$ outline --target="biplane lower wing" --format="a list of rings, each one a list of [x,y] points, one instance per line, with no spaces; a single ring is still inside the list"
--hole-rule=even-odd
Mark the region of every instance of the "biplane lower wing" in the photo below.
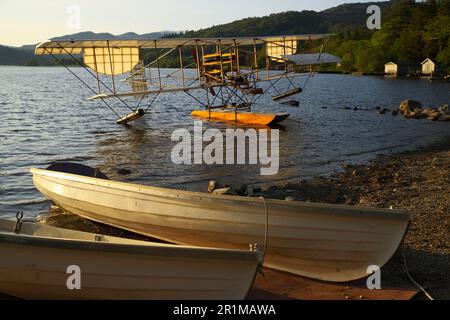
[[[288,73],[282,73],[269,76],[258,79],[259,82],[264,82],[277,80],[283,78],[295,78],[307,76],[311,73],[307,72],[309,73],[304,72],[306,73],[286,72]]]
[[[191,87],[171,88],[167,88],[151,90],[132,92],[126,92],[106,94],[104,93],[93,96],[88,98],[89,101],[99,100],[112,98],[117,97],[121,98],[122,97],[143,96],[155,94],[169,93],[184,92],[188,92],[188,91],[204,89],[206,87],[202,86],[193,86]]]
[[[327,64],[332,63],[339,63],[343,60],[342,59],[338,57],[328,53],[314,53],[310,54],[302,54],[288,55],[284,55],[283,58],[300,66],[311,65]]]

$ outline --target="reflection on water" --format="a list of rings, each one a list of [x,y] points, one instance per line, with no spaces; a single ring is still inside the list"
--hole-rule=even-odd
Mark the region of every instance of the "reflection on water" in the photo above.
[[[228,184],[238,183],[249,184],[272,183],[330,173],[339,169],[342,161],[363,162],[382,152],[388,152],[414,148],[450,136],[450,124],[409,120],[388,115],[379,115],[375,107],[395,108],[405,98],[417,99],[429,107],[450,103],[450,84],[442,82],[429,82],[418,80],[391,80],[378,77],[358,77],[335,75],[317,75],[298,99],[301,104],[298,109],[274,103],[269,95],[263,95],[254,111],[287,112],[292,114],[280,129],[280,170],[277,176],[261,177],[259,166],[237,165],[174,165],[171,160],[171,150],[176,143],[170,140],[172,132],[180,127],[193,131],[194,120],[190,115],[191,109],[199,107],[194,101],[183,94],[170,94],[159,97],[147,116],[127,127],[116,125],[113,114],[99,102],[88,102],[85,98],[90,94],[62,68],[42,68],[0,67],[0,142],[0,216],[13,218],[17,210],[24,210],[27,218],[35,218],[40,214],[49,212],[49,203],[34,188],[29,171],[31,167],[45,167],[55,161],[72,161],[98,167],[112,179],[159,186],[205,190],[209,179],[219,179]],[[215,128],[224,131],[228,126],[220,122],[205,122],[202,129]],[[344,107],[365,109],[360,111],[344,110]],[[131,174],[123,175],[121,169],[129,170]],[[82,69],[75,71],[82,74]]]

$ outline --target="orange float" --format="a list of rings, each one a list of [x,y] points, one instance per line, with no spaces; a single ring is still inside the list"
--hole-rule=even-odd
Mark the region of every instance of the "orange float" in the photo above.
[[[219,111],[197,110],[192,111],[192,115],[197,117],[209,119],[228,121],[233,121],[245,124],[254,125],[272,125],[280,123],[289,117],[289,114],[285,113],[279,113],[275,114],[265,113],[240,112],[228,111],[224,110]]]

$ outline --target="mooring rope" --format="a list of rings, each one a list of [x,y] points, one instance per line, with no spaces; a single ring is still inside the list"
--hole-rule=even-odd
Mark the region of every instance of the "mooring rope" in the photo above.
[[[266,197],[261,196],[260,199],[262,199],[264,205],[266,218],[265,229],[265,233],[263,257],[263,263],[264,263],[267,252],[268,239],[269,223],[269,211],[266,199],[264,198]]]
[[[424,287],[419,284],[411,275],[408,268],[406,258],[406,248],[403,244],[402,252],[403,260],[406,273],[411,282],[419,288],[425,295],[429,300],[434,301],[434,298],[426,291]]]
[[[16,223],[14,232],[17,234],[20,234],[23,223],[23,219],[24,215],[23,211],[18,211],[16,214]]]

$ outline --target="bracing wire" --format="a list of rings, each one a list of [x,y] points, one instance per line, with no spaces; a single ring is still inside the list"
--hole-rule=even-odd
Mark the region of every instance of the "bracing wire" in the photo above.
[[[49,52],[52,57],[66,69],[74,76],[83,84],[90,90],[95,94],[97,94],[97,92],[82,79],[71,70],[64,62],[57,58],[53,54]],[[115,114],[120,118],[120,115],[103,99],[100,100]]]
[[[81,63],[69,52],[65,48],[60,45],[59,45],[75,62],[86,70],[89,74],[95,78],[109,91],[114,94],[116,94],[112,89],[103,82],[100,78],[95,75]],[[128,108],[132,111],[135,111],[125,101],[118,96],[116,95],[115,98],[116,98]]]
[[[151,107],[158,97],[160,93],[159,91],[153,98],[152,100],[147,107],[147,108],[144,113],[146,114]]]

